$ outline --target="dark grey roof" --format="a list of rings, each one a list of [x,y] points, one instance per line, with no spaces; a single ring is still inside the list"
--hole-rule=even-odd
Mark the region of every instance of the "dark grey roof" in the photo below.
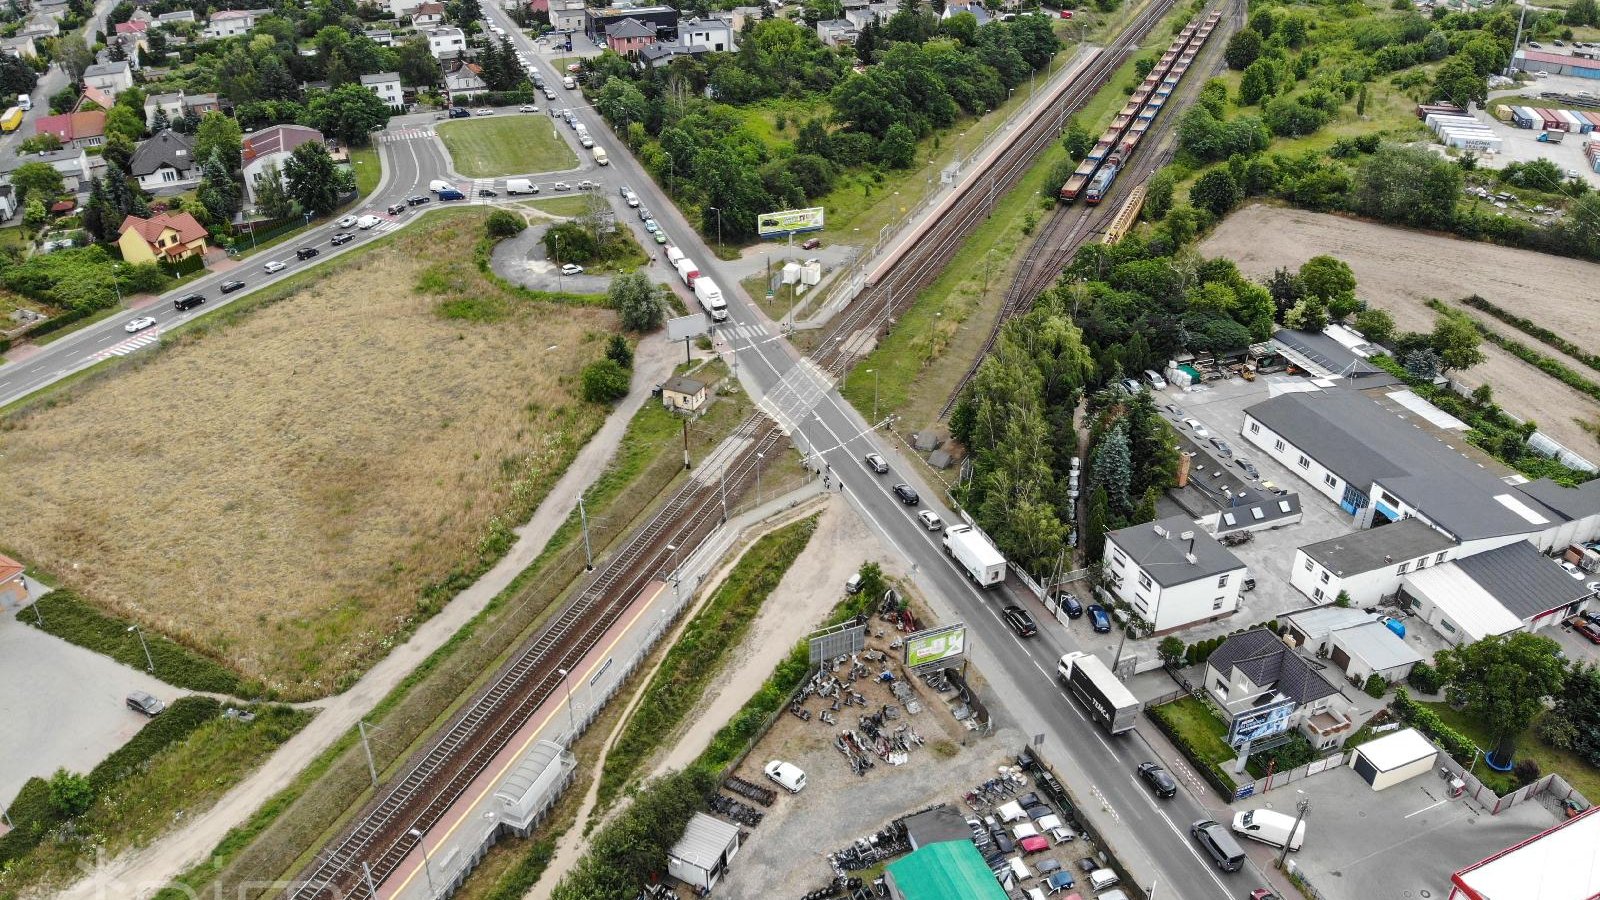
[[[643,48],[640,52],[641,59],[652,63],[675,56],[698,56],[708,54],[712,52],[709,47],[703,45],[687,46],[678,41],[658,41]]]
[[[194,159],[192,143],[189,138],[167,129],[140,144],[130,160],[130,170],[136,178],[155,173],[163,166],[169,166],[182,172],[196,168],[199,163]]]
[[[1540,513],[1497,475],[1417,426],[1408,418],[1387,409],[1358,391],[1338,387],[1330,390],[1286,393],[1248,408],[1245,412],[1362,491],[1378,482],[1441,529],[1461,541],[1534,532],[1550,524],[1525,518],[1511,507],[1518,505],[1536,515]]]
[[[88,67],[84,71],[84,77],[90,77],[119,74],[131,71],[127,61],[97,63]]]
[[[1236,668],[1258,686],[1270,686],[1302,705],[1340,692],[1306,662],[1292,652],[1276,635],[1264,628],[1257,628],[1230,637],[1208,657],[1207,664],[1229,677]]]
[[[607,27],[606,32],[607,36],[622,39],[652,37],[656,36],[656,28],[633,18],[628,18]]]
[[[1584,579],[1573,579],[1554,561],[1546,557],[1533,545],[1525,541],[1517,541],[1505,546],[1456,561],[1456,566],[1518,618],[1527,619],[1589,595]]]
[[[1333,338],[1319,332],[1280,329],[1271,336],[1288,355],[1302,357],[1304,361],[1328,374],[1338,374],[1355,380],[1356,384],[1363,388],[1399,383],[1399,380],[1354,353]]]
[[[1244,568],[1244,563],[1191,519],[1179,515],[1155,522],[1132,526],[1109,533],[1107,537],[1164,588],[1183,584]],[[1186,533],[1192,533],[1192,540],[1179,537]],[[1185,554],[1193,555],[1192,563]]]
[[[1600,480],[1592,480],[1572,489],[1545,478],[1519,485],[1517,489],[1547,508],[1569,520],[1575,520],[1600,514]]]
[[[1300,547],[1303,552],[1334,574],[1342,577],[1367,572],[1455,547],[1455,542],[1417,518],[1399,522],[1356,532]]]
[[[682,376],[674,376],[664,383],[663,389],[679,393],[692,395],[704,390],[705,386],[701,381]]]
[[[400,76],[398,72],[382,72],[384,73],[368,74],[360,76],[361,83],[365,86],[400,81]]]
[[[903,820],[913,850],[940,842],[972,839],[972,832],[960,811],[948,804],[942,804],[931,809],[907,817]]]
[[[1230,532],[1268,527],[1275,521],[1292,519],[1302,514],[1298,493],[1275,495],[1253,492],[1244,498],[1232,498],[1232,505],[1221,506],[1217,530],[1220,535]]]

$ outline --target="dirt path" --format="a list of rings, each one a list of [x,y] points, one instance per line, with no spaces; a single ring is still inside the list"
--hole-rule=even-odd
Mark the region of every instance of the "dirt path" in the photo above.
[[[577,495],[604,471],[635,412],[650,399],[650,387],[670,376],[680,351],[660,333],[641,340],[636,350],[631,394],[612,413],[547,496],[527,524],[516,530],[519,539],[505,557],[479,580],[454,598],[441,612],[418,628],[411,638],[370,669],[350,690],[318,704],[319,713],[304,730],[283,745],[265,764],[222,797],[213,807],[194,816],[188,824],[146,847],[104,863],[78,883],[56,896],[69,900],[147,896],[210,853],[228,830],[240,824],[275,793],[284,788],[310,761],[341,736],[418,665],[475,615],[542,551],[549,538],[575,508]]]
[[[1548,328],[1592,352],[1600,352],[1600,330],[1592,326],[1600,312],[1600,267],[1592,263],[1286,208],[1252,205],[1229,216],[1199,247],[1201,254],[1231,257],[1248,276],[1266,276],[1279,266],[1296,267],[1314,255],[1329,254],[1348,262],[1357,277],[1360,297],[1391,313],[1401,330],[1431,330],[1436,314],[1424,304],[1433,297],[1454,305],[1457,299],[1475,294]],[[1600,457],[1594,438],[1577,425],[1577,420],[1600,419],[1600,404],[1494,346],[1485,344],[1486,363],[1452,376],[1472,388],[1487,382],[1501,405],[1519,418],[1535,420],[1541,431],[1592,460]],[[1600,381],[1600,375],[1483,313],[1466,310],[1481,322],[1550,356],[1565,358],[1576,372]]]

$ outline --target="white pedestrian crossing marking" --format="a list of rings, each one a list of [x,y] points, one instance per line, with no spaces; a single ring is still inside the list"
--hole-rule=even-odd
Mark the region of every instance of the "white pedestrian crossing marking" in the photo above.
[[[91,358],[96,361],[102,361],[113,356],[125,356],[158,341],[161,334],[161,328],[153,328],[96,353]]]
[[[431,128],[421,128],[411,127],[381,133],[378,138],[382,142],[396,142],[420,139],[432,138],[435,133]]]

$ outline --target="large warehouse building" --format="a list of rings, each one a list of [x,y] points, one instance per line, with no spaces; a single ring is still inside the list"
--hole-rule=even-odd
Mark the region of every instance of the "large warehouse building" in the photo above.
[[[1563,54],[1537,50],[1524,49],[1516,51],[1513,65],[1521,71],[1534,72],[1544,72],[1556,75],[1566,75],[1589,78],[1600,78],[1600,61]]]
[[[1449,900],[1590,900],[1600,895],[1600,812],[1592,808],[1579,815],[1560,823],[1544,832],[1453,874]]]

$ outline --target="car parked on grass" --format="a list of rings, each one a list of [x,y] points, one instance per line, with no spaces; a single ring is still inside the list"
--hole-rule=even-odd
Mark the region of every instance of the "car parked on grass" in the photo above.
[[[155,717],[164,711],[166,707],[163,701],[146,692],[137,690],[128,694],[126,698],[126,704],[129,709],[150,717]]]
[[[898,483],[893,486],[892,490],[896,497],[904,504],[913,506],[920,504],[920,496],[910,485],[903,483]]]
[[[1177,787],[1176,782],[1165,769],[1153,762],[1146,761],[1139,764],[1137,770],[1139,776],[1160,798],[1170,798],[1176,795]]]
[[[1106,609],[1098,604],[1092,604],[1087,607],[1087,612],[1091,621],[1093,631],[1097,633],[1108,633],[1111,629],[1110,618]]]
[[[133,319],[126,323],[123,329],[129,333],[136,333],[150,327],[156,325],[156,320],[148,316],[142,316]]]
[[[937,531],[942,530],[943,526],[942,520],[937,514],[930,510],[924,509],[918,512],[918,517],[926,529],[930,531]]]
[[[1037,626],[1029,613],[1022,606],[1006,606],[1001,613],[1007,625],[1020,637],[1029,637],[1037,634]]]
[[[874,452],[866,454],[864,460],[869,467],[877,474],[886,474],[889,470],[889,466],[885,459],[879,454]]]

